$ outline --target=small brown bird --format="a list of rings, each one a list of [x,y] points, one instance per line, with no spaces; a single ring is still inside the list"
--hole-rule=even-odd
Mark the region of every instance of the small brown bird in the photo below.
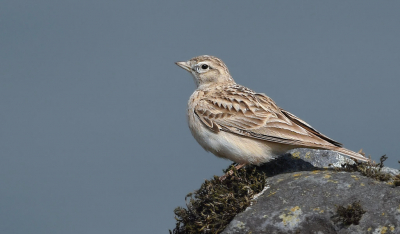
[[[236,84],[230,74],[226,65],[219,59],[212,56],[204,55],[193,58],[186,62],[176,62],[177,65],[191,73],[197,86],[197,88],[189,99],[187,112],[189,127],[193,136],[204,149],[219,157],[229,159],[240,164],[239,168],[247,164],[253,164],[257,165],[267,162],[291,149],[298,148],[307,148],[332,150],[362,161],[369,160],[360,154],[342,147],[342,144],[331,139],[319,132],[304,121],[292,114],[278,107],[272,99],[261,93],[257,93],[243,86]]]

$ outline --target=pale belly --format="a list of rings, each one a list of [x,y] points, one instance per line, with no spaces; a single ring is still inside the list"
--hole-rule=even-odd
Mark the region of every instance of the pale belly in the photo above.
[[[193,136],[197,141],[205,150],[210,152],[219,157],[228,159],[238,163],[253,164],[258,165],[267,162],[293,148],[293,146],[269,142],[240,136],[222,131],[216,133],[210,130],[204,125],[201,122],[194,114],[195,113],[189,111],[188,116],[189,127]]]

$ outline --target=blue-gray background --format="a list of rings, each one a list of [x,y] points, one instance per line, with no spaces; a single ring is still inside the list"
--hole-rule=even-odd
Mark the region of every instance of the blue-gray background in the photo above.
[[[261,2],[203,1],[27,1],[1,1],[0,20],[0,233],[75,233],[167,233],[175,224],[173,210],[179,205],[183,206],[185,195],[197,188],[206,179],[218,173],[230,163],[205,152],[193,139],[186,125],[186,103],[195,86],[189,74],[176,66],[174,62],[205,54],[215,55],[224,60],[237,82],[272,97],[279,105],[305,120],[325,134],[342,143],[348,148],[357,151],[361,148],[375,160],[385,153],[389,156],[388,166],[398,168],[399,153],[400,79],[400,1],[267,1]]]

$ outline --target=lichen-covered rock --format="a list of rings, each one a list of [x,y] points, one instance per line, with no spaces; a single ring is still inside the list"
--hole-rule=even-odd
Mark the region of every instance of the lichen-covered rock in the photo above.
[[[234,218],[222,233],[228,234],[235,233],[294,233],[313,233],[317,234],[340,233],[400,233],[400,188],[362,175],[358,172],[349,172],[337,171],[329,168],[335,166],[339,166],[349,160],[334,152],[321,150],[297,149],[289,154],[263,166],[263,170],[269,175],[267,182],[269,188],[254,201],[252,205]],[[362,210],[358,224],[345,224],[338,213],[338,206],[347,207],[356,202],[361,206]],[[395,175],[399,171],[386,169]]]

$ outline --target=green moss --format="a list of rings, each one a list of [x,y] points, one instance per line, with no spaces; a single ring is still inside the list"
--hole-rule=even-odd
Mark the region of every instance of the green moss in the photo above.
[[[394,182],[393,180],[393,185],[396,186],[400,186],[400,175],[397,175],[395,178]]]
[[[399,174],[395,176],[393,182],[394,186],[400,186],[400,174]],[[400,161],[397,162],[400,164]]]
[[[382,172],[382,168],[384,167],[384,161],[388,158],[386,157],[388,156],[384,155],[380,157],[380,163],[376,163],[372,161],[372,160],[366,163],[361,163],[357,162],[353,164],[350,164],[346,163],[341,165],[341,168],[337,168],[337,170],[342,171],[354,172],[355,171],[359,172],[363,175],[372,178],[376,180],[381,181],[387,182],[388,181],[393,180],[393,176],[387,173]]]
[[[174,230],[169,232],[174,234],[205,233],[221,233],[225,228],[236,215],[246,209],[250,204],[252,197],[263,190],[266,182],[266,177],[263,172],[258,171],[256,167],[252,166],[236,170],[233,164],[224,171],[225,173],[232,170],[232,174],[227,176],[224,180],[220,181],[220,177],[216,176],[210,180],[206,180],[196,192],[190,193],[186,196],[187,208],[178,207],[174,210],[176,222],[176,226]],[[187,201],[188,197],[191,200]]]
[[[344,222],[343,223],[343,224],[348,225],[355,224],[353,225],[358,225],[360,220],[361,220],[362,216],[366,211],[361,206],[359,201],[355,202],[354,202],[346,207],[342,206],[338,206],[336,212],[338,216],[338,221]]]

